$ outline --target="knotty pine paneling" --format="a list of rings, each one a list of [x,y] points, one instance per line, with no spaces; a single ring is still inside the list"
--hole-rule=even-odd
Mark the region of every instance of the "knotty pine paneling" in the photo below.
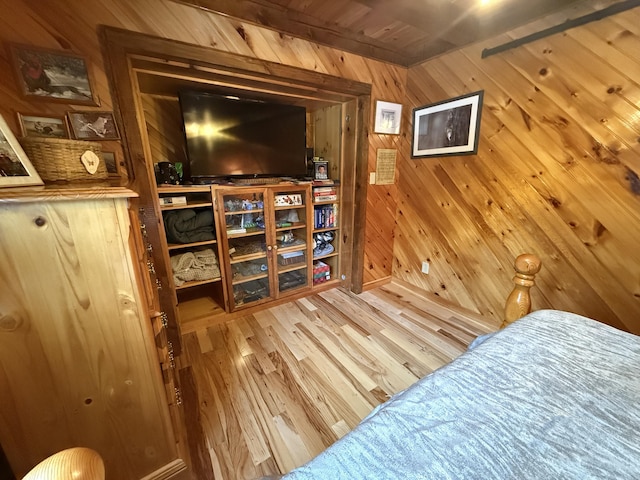
[[[111,110],[113,106],[98,40],[97,27],[102,24],[204,46],[372,84],[372,102],[377,98],[399,102],[403,98],[407,72],[405,68],[367,59],[348,53],[315,44],[225,17],[165,0],[137,0],[133,2],[122,0],[71,0],[63,2],[52,0],[0,0],[0,40],[71,51],[85,56],[94,77],[101,105],[94,109]],[[393,230],[396,207],[395,188],[386,186],[369,186],[367,201],[366,243],[365,250],[366,262],[365,283],[391,276],[393,252]],[[90,108],[19,98],[7,50],[0,48],[0,112],[17,133],[16,112],[63,114],[68,110],[85,109]],[[396,138],[370,134],[369,170],[375,169],[375,148],[394,148]]]
[[[146,94],[141,94],[142,103],[147,131],[148,140],[154,162],[168,161],[173,163],[182,162],[184,167],[187,168],[187,159],[185,149],[184,135],[182,129],[182,119],[178,97],[163,97]]]
[[[490,317],[501,318],[504,299],[510,290],[513,258],[522,252],[532,252],[542,256],[543,266],[532,294],[534,308],[560,308],[589,316],[640,334],[640,251],[637,247],[640,225],[640,7],[482,59],[481,49],[493,47],[553,25],[556,20],[588,13],[603,2],[587,1],[561,16],[541,20],[485,42],[437,58],[408,70],[405,124],[409,122],[412,108],[478,90],[485,91],[478,155],[411,160],[409,137],[405,137],[400,149],[397,224],[392,275]],[[422,259],[431,261],[430,275],[420,273]]]

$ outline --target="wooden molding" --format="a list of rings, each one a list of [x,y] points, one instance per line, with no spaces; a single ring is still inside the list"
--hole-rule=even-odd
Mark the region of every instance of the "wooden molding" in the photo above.
[[[288,34],[308,41],[343,50],[365,57],[396,64],[407,66],[409,57],[405,55],[400,55],[386,44],[359,33],[355,33],[336,25],[321,21],[311,16],[296,12],[273,3],[259,0],[172,0],[172,1],[211,12],[228,16],[269,29]]]
[[[176,459],[150,474],[142,478],[141,480],[163,480],[186,479],[187,477],[182,475],[187,472],[187,467],[185,463],[182,459]]]
[[[362,286],[362,292],[368,291],[381,286],[385,285],[389,283],[393,280],[392,276],[388,276],[381,278],[374,281],[368,282]]]

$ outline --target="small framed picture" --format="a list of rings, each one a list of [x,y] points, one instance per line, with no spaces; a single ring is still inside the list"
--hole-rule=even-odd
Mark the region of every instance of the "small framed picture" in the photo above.
[[[75,104],[98,105],[94,92],[86,61],[83,57],[63,51],[44,49],[26,45],[10,44],[15,73],[20,93],[30,99],[38,99]]]
[[[109,176],[119,176],[119,172],[118,161],[116,153],[111,151],[106,151],[102,150],[102,156]]]
[[[314,159],[314,179],[319,180],[324,180],[328,179],[328,161],[324,161],[320,160],[316,161]]]
[[[118,132],[113,113],[104,111],[71,111],[67,113],[69,122],[74,138],[81,140],[116,140],[120,138]]]
[[[400,104],[383,101],[377,101],[376,104],[375,120],[374,133],[391,134],[397,135],[400,133],[400,129],[402,110],[402,105]]]
[[[477,153],[483,94],[483,90],[433,104],[413,109],[412,158],[457,155],[468,155]]]
[[[22,136],[27,137],[69,138],[69,132],[67,126],[66,121],[64,116],[44,116],[17,113]]]
[[[11,131],[3,117],[0,114],[0,187],[17,186],[43,185],[43,182],[35,169],[27,157],[24,151]]]

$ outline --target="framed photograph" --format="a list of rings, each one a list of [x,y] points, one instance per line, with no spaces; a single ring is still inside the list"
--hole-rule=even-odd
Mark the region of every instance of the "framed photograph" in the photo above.
[[[24,45],[10,44],[10,48],[19,89],[22,95],[31,99],[40,99],[75,104],[98,105],[85,59],[80,56],[62,51],[45,49]]]
[[[0,114],[0,187],[17,186],[43,185],[43,182],[35,169],[28,159],[24,151],[11,131],[3,117]]]
[[[81,140],[118,140],[119,136],[114,116],[112,112],[98,111],[71,111],[67,113],[69,122],[74,138]]]
[[[384,101],[377,101],[376,106],[374,132],[384,134],[391,134],[398,135],[400,132],[400,128],[402,109],[402,105],[400,104],[392,103]]]
[[[314,179],[319,180],[328,180],[328,161],[314,161]]]
[[[102,150],[102,156],[109,176],[119,176],[119,172],[117,156],[115,152],[107,151]]]
[[[69,138],[69,132],[67,126],[66,121],[64,116],[46,116],[32,115],[17,113],[22,136],[27,137]]]
[[[483,95],[483,90],[430,105],[420,107],[413,109],[412,158],[445,156],[450,155],[467,155],[477,153],[479,132]]]

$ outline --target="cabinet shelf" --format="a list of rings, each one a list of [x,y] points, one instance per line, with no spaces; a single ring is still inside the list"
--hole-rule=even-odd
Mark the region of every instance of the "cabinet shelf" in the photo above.
[[[277,232],[282,231],[296,229],[303,228],[307,225],[303,222],[294,222],[287,226],[276,226],[276,230]]]
[[[184,204],[176,205],[164,205],[160,206],[161,211],[165,211],[185,209],[189,209],[206,207],[210,208],[214,205],[210,202],[197,202],[189,203]]]
[[[212,279],[207,280],[197,281],[186,282],[185,284],[179,286],[175,286],[176,290],[180,290],[202,285],[219,282],[222,280],[221,277],[217,277]]]
[[[194,186],[172,185],[168,185],[166,186],[158,186],[157,189],[158,194],[176,194],[180,193],[184,194],[189,193],[211,193],[211,186]]]
[[[259,235],[264,235],[265,231],[266,230],[260,229],[255,229],[257,230],[252,230],[242,233],[231,233],[227,232],[227,238],[229,239],[240,238]]]
[[[307,267],[307,263],[305,262],[301,262],[295,264],[283,266],[279,266],[278,269],[278,274],[281,274],[298,270],[306,269]]]
[[[340,230],[338,226],[332,226],[334,227],[320,228],[314,228],[313,231],[315,233],[320,233],[330,231]]]
[[[264,213],[264,209],[252,209],[248,210],[227,211],[224,212],[225,216],[250,214],[260,213]]]
[[[302,243],[302,244],[286,247],[279,246],[276,253],[280,254],[292,252],[297,251],[304,251],[306,248],[306,243]]]
[[[326,255],[317,256],[313,256],[312,259],[314,260],[318,260],[325,259],[337,256],[339,255],[339,252],[335,251],[331,253]]]
[[[232,285],[238,285],[252,281],[253,281],[268,277],[268,273],[266,272],[261,272],[260,274],[245,276],[235,276],[232,282]]]
[[[306,207],[305,204],[300,204],[298,205],[293,205],[279,206],[275,206],[275,211],[289,210],[302,209]]]
[[[230,263],[233,264],[264,258],[266,258],[266,251],[262,251],[256,253],[236,256],[232,255],[230,257]]]
[[[216,244],[217,240],[213,239],[215,240],[212,240],[197,242],[181,244],[168,244],[168,250],[177,250],[186,248],[202,246]]]

